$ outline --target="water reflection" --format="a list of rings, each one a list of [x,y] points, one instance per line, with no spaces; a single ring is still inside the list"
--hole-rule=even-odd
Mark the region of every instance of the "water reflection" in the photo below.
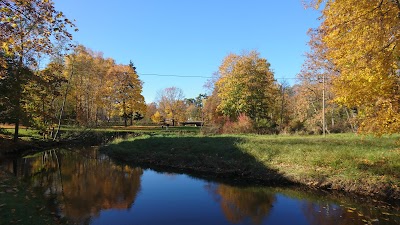
[[[244,188],[232,187],[227,185],[223,185],[209,184],[206,188],[217,202],[219,202],[223,212],[225,216],[230,222],[235,223],[240,223],[246,221],[251,220],[253,224],[261,224],[264,218],[267,217],[271,209],[276,198],[274,194],[269,193],[265,193],[262,189],[252,188]]]
[[[79,154],[68,151],[55,151],[53,150],[44,152],[18,160],[9,161],[5,166],[8,170],[30,182],[32,186],[44,188],[46,196],[55,198],[59,206],[60,214],[66,216],[75,221],[88,221],[92,216],[97,217],[102,210],[111,209],[130,209],[140,191],[140,181],[143,170],[139,168],[134,168],[114,164],[109,158],[98,154],[96,150],[92,149],[83,151]]]
[[[370,224],[389,225],[400,224],[400,211],[398,206],[393,207],[387,204],[371,204],[351,198],[336,197],[314,192],[308,192],[287,188],[253,187],[242,187],[198,179],[183,174],[163,173],[113,163],[108,157],[101,155],[94,149],[76,151],[66,150],[53,150],[40,153],[20,159],[8,160],[0,159],[0,167],[5,168],[10,172],[25,180],[42,191],[50,199],[55,201],[60,214],[79,224],[231,224],[252,224],[257,225],[266,224],[331,225],[353,225]]]

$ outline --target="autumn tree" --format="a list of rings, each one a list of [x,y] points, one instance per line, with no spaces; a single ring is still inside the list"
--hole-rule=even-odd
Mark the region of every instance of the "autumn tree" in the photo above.
[[[17,71],[16,69],[17,68],[16,61],[8,57],[4,57],[6,65],[3,65],[1,69],[3,77],[0,80],[0,123],[14,123],[17,119],[22,122],[27,123],[29,122],[28,114],[24,106],[26,102],[28,93],[22,92],[18,95],[14,94],[16,85],[25,86],[28,84],[28,80],[33,76],[33,72],[28,68],[24,66],[19,68],[18,71],[21,73],[19,81],[18,80],[19,84],[17,84],[16,76],[15,75]],[[16,111],[19,111],[18,118],[17,117]]]
[[[131,90],[133,95],[132,98],[128,99],[129,108],[128,109],[128,113],[130,120],[130,125],[133,125],[133,120],[139,120],[143,119],[144,115],[146,112],[147,108],[144,97],[141,93],[142,93],[142,87],[143,83],[139,78],[137,74],[136,68],[133,63],[134,62],[130,61],[129,66],[132,70],[134,74],[133,78],[129,85],[131,89],[134,89],[133,91]]]
[[[27,70],[28,66],[33,66],[38,63],[34,56],[38,54],[49,55],[55,52],[53,42],[56,40],[67,39],[71,39],[72,37],[67,27],[74,27],[73,23],[66,18],[62,12],[55,10],[54,3],[50,0],[43,1],[39,0],[0,0],[0,30],[1,50],[7,58],[12,59],[14,62],[8,66],[12,65],[12,72],[8,74],[13,76],[15,81],[15,87],[13,87],[13,95],[15,96],[14,107],[14,120],[15,126],[14,141],[18,141],[18,136],[20,121],[23,111],[21,107],[23,99],[23,85],[29,77]],[[4,62],[4,58],[1,60]]]
[[[203,119],[205,123],[215,125],[221,124],[224,120],[222,113],[219,111],[217,109],[220,103],[220,99],[218,96],[218,89],[215,85],[216,83],[220,78],[219,73],[215,72],[210,79],[206,81],[206,82],[203,86],[207,91],[206,96],[207,94],[207,98],[203,100],[203,110],[202,108]]]
[[[179,118],[183,116],[185,111],[184,96],[182,89],[175,87],[170,87],[158,92],[157,97],[158,104],[159,108],[164,114],[166,118],[171,120],[172,121],[172,125],[175,126],[176,121],[180,119]]]
[[[184,100],[186,107],[186,116],[188,120],[195,121],[203,121],[203,112],[204,102],[207,98],[207,95],[205,94],[200,94],[195,98],[188,98],[184,99]]]
[[[144,98],[141,93],[142,91],[142,82],[139,78],[133,66],[134,65],[115,65],[110,72],[110,76],[112,76],[114,81],[113,87],[115,88],[114,92],[115,106],[114,106],[119,116],[121,116],[124,120],[124,125],[127,126],[127,120],[132,118],[134,112],[140,112],[145,113],[145,107]]]
[[[27,91],[26,101],[23,108],[26,108],[30,115],[31,122],[30,124],[34,127],[38,129],[44,134],[47,129],[51,128],[56,121],[56,116],[59,109],[56,104],[56,101],[61,97],[62,85],[64,85],[66,81],[62,74],[64,69],[64,65],[54,61],[52,61],[47,65],[45,69],[37,71],[33,75],[31,80],[25,87],[26,93]]]
[[[204,100],[204,105],[202,111],[203,116],[203,120],[208,124],[221,124],[224,119],[222,113],[217,110],[218,107],[220,103],[220,98],[218,97],[217,90],[214,90],[211,95],[207,97],[208,98]]]
[[[239,115],[244,114],[257,123],[262,123],[274,122],[277,118],[272,113],[275,102],[275,97],[277,94],[277,86],[274,80],[274,75],[270,68],[270,65],[266,59],[260,57],[259,53],[255,51],[248,52],[241,55],[230,54],[224,59],[219,69],[220,78],[215,85],[220,102],[218,109],[225,115],[231,118],[236,119]]]
[[[377,133],[377,134],[398,132],[400,128],[400,111],[399,106],[400,102],[399,75],[399,59],[400,55],[399,46],[400,30],[399,26],[400,20],[400,2],[391,0],[369,1],[360,1],[348,0],[344,1],[318,0],[314,6],[318,7],[322,5],[322,17],[323,21],[318,30],[326,50],[326,59],[332,62],[334,69],[339,73],[332,80],[335,102],[357,111],[360,127],[360,131]]]
[[[158,124],[164,122],[165,118],[163,117],[159,111],[157,111],[151,116],[151,121],[152,119],[153,123]]]
[[[157,112],[157,104],[155,102],[151,102],[151,103],[146,104],[146,112],[144,116],[144,119],[146,123],[151,123],[152,121],[152,119],[151,119],[153,115]]]
[[[66,57],[66,65],[64,73],[65,79],[69,79],[70,90],[68,93],[68,104],[72,106],[69,108],[70,114],[74,114],[76,122],[81,125],[89,125],[94,116],[95,111],[95,103],[97,90],[102,91],[101,93],[107,92],[103,88],[99,81],[99,77],[104,76],[98,72],[95,62],[97,57],[94,52],[81,45],[78,45],[71,54]]]

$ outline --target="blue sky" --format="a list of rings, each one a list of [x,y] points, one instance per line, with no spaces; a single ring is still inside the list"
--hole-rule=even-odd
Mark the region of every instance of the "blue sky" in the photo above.
[[[159,0],[115,0],[111,1],[97,0],[54,0],[56,9],[62,11],[70,20],[75,19],[80,32],[74,33],[74,41],[96,51],[103,52],[105,57],[112,57],[117,63],[128,64],[131,59],[137,68],[140,79],[144,82],[143,89],[143,94],[147,103],[154,101],[157,91],[173,86],[181,88],[188,99],[206,91],[203,86],[208,78],[192,78],[144,75],[151,74],[210,77],[218,68],[225,56],[231,53],[240,53],[245,50],[256,50],[269,61],[278,81],[286,77],[289,84],[294,84],[296,75],[300,70],[304,59],[303,55],[307,50],[307,30],[319,26],[318,12],[311,9],[305,9],[301,0],[274,1],[270,0]]]

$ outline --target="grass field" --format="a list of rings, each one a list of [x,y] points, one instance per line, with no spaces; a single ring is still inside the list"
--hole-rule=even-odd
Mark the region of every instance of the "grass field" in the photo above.
[[[363,194],[385,196],[389,198],[399,198],[400,188],[400,149],[396,143],[400,136],[385,136],[380,138],[369,136],[361,136],[353,134],[344,134],[330,135],[325,138],[321,136],[282,136],[248,135],[227,135],[205,136],[194,134],[185,135],[161,134],[152,136],[146,135],[126,140],[118,139],[101,149],[112,157],[122,161],[172,167],[218,174],[234,174],[241,177],[269,181],[291,181],[317,187],[330,188]]]

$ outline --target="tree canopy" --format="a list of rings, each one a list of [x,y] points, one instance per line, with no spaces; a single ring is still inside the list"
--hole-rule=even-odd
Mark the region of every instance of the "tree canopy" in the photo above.
[[[216,83],[216,87],[220,101],[218,108],[223,114],[236,119],[242,112],[254,120],[269,118],[274,102],[274,95],[276,94],[277,88],[274,81],[274,76],[266,59],[260,57],[258,52],[252,51],[241,55],[231,54],[227,55],[219,68],[220,79]]]
[[[347,107],[358,110],[360,130],[366,132],[381,133],[392,133],[400,131],[400,118],[399,101],[400,97],[399,80],[399,73],[400,51],[399,45],[400,31],[400,2],[391,0],[369,1],[357,1],[351,0],[337,1],[329,0],[325,1],[319,0],[314,6],[323,6],[322,13],[322,22],[317,31],[321,37],[322,45],[320,45],[321,51],[325,51],[326,60],[330,61],[338,74],[332,78],[333,90],[335,94],[335,101]]]

